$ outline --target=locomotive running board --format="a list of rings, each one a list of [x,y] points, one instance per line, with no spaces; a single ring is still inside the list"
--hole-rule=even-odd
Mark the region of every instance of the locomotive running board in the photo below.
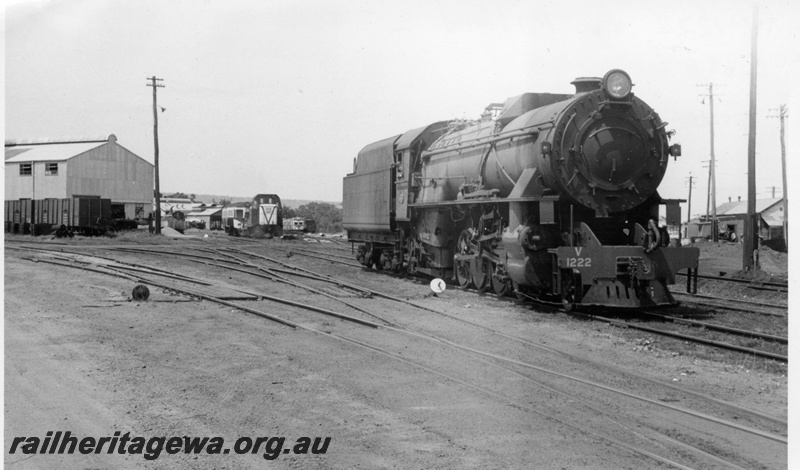
[[[474,204],[489,204],[519,202],[531,202],[554,201],[558,201],[560,196],[541,196],[539,197],[500,198],[493,198],[479,199],[481,198],[450,201],[419,203],[410,204],[407,206],[414,208],[432,208],[446,206],[471,205]]]

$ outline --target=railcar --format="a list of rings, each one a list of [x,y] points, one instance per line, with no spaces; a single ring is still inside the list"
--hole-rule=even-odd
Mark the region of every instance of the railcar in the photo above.
[[[234,236],[245,236],[257,238],[270,238],[283,235],[283,211],[280,197],[275,194],[257,194],[250,203],[242,204],[234,204],[223,207],[222,212],[222,223],[227,234]]]
[[[283,220],[283,228],[284,232],[299,232],[308,233],[316,231],[316,224],[314,220],[310,218],[296,217],[291,218]]]
[[[435,122],[367,145],[358,153],[353,169],[343,180],[343,224],[350,242],[358,246],[356,259],[366,267],[451,278],[461,286],[540,299],[559,299],[568,310],[578,307],[634,308],[677,304],[667,287],[681,270],[688,272],[687,290],[695,290],[700,250],[671,243],[666,228],[658,225],[660,206],[666,206],[667,224],[680,223],[680,200],[665,200],[656,192],[665,174],[669,158],[680,156],[680,144],[669,144],[674,133],[650,106],[633,94],[630,75],[616,68],[601,78],[577,78],[574,94],[526,93],[487,108],[480,120]]]

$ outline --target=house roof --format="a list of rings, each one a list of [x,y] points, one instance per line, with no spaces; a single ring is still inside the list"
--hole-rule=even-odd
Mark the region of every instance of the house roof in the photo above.
[[[763,212],[777,204],[782,202],[782,198],[770,198],[766,199],[756,200],[756,213],[761,215],[762,220],[769,225],[782,225],[783,221],[783,212],[771,214],[769,217],[764,217]],[[747,201],[734,201],[717,206],[717,216],[732,217],[739,216],[747,214]],[[688,223],[703,225],[711,222],[704,220],[705,215],[693,219]]]
[[[726,215],[736,215],[747,214],[748,211],[747,206],[747,200],[743,201],[737,201],[721,204],[723,205],[718,206],[716,210],[717,216]],[[756,200],[756,205],[755,212],[760,213],[778,203],[782,201],[782,198],[772,198],[766,199]]]
[[[14,145],[5,147],[5,163],[15,163],[38,162],[45,161],[54,162],[65,161],[90,150],[99,147],[108,143],[108,139],[103,141],[81,142],[56,143],[50,144]]]

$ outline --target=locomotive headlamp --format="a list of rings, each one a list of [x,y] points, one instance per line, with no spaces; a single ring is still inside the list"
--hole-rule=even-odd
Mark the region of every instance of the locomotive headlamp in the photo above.
[[[608,72],[604,77],[602,81],[602,87],[612,99],[624,99],[630,94],[632,87],[631,79],[627,73],[619,69],[615,69]]]

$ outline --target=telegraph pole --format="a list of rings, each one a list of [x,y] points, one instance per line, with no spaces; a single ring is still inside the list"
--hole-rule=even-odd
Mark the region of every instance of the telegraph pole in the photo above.
[[[770,192],[771,190],[771,198],[775,199],[775,193],[777,188],[776,186],[772,186],[767,188]]]
[[[157,97],[157,88],[164,87],[164,84],[156,83],[164,80],[153,76],[146,78],[152,82],[146,85],[153,87],[153,105],[154,127],[154,168],[155,186],[154,190],[155,204],[155,222],[154,233],[161,234],[160,195],[159,168],[159,155],[158,132]]]
[[[784,122],[787,117],[788,119],[786,104],[781,104],[779,109],[777,110],[779,114],[776,116],[767,116],[770,118],[780,118],[780,136],[781,150],[782,172],[783,194],[784,217],[783,228],[785,241],[788,247],[788,212],[787,189],[786,157],[785,150],[785,131]]]
[[[714,242],[718,242],[718,234],[716,208],[716,195],[715,172],[715,160],[714,137],[714,104],[713,83],[709,83],[708,86],[709,91],[708,93],[710,109],[710,151],[709,180],[710,202],[712,209],[712,220],[711,224],[712,238]],[[707,86],[705,85],[697,85],[700,86]]]
[[[691,207],[692,189],[693,185],[694,187],[693,175],[690,174],[688,178],[689,193],[688,198],[688,206],[687,210],[688,214],[687,219],[687,224],[690,222],[691,218]]]
[[[694,185],[693,174],[692,176],[690,172],[690,176],[688,178],[689,193],[687,203],[688,201],[687,213],[688,211],[687,220],[687,225],[686,238],[689,238],[688,228],[691,220],[691,208],[692,192],[692,188]]]
[[[759,233],[758,223],[756,219],[756,192],[755,188],[756,176],[756,122],[757,100],[757,47],[758,25],[758,6],[754,3],[753,10],[753,19],[751,39],[750,97],[748,153],[748,186],[747,217],[745,221],[745,231],[743,243],[743,269],[750,270],[759,269],[757,258],[759,243],[758,237]]]
[[[707,193],[706,220],[710,225],[710,234],[715,242],[718,238],[718,233],[715,237],[714,232],[716,232],[716,208],[714,204],[713,211],[713,218],[711,217],[712,185],[712,175],[714,171],[710,168],[713,163],[713,159],[709,161],[703,161],[702,163],[709,162],[709,168]]]

